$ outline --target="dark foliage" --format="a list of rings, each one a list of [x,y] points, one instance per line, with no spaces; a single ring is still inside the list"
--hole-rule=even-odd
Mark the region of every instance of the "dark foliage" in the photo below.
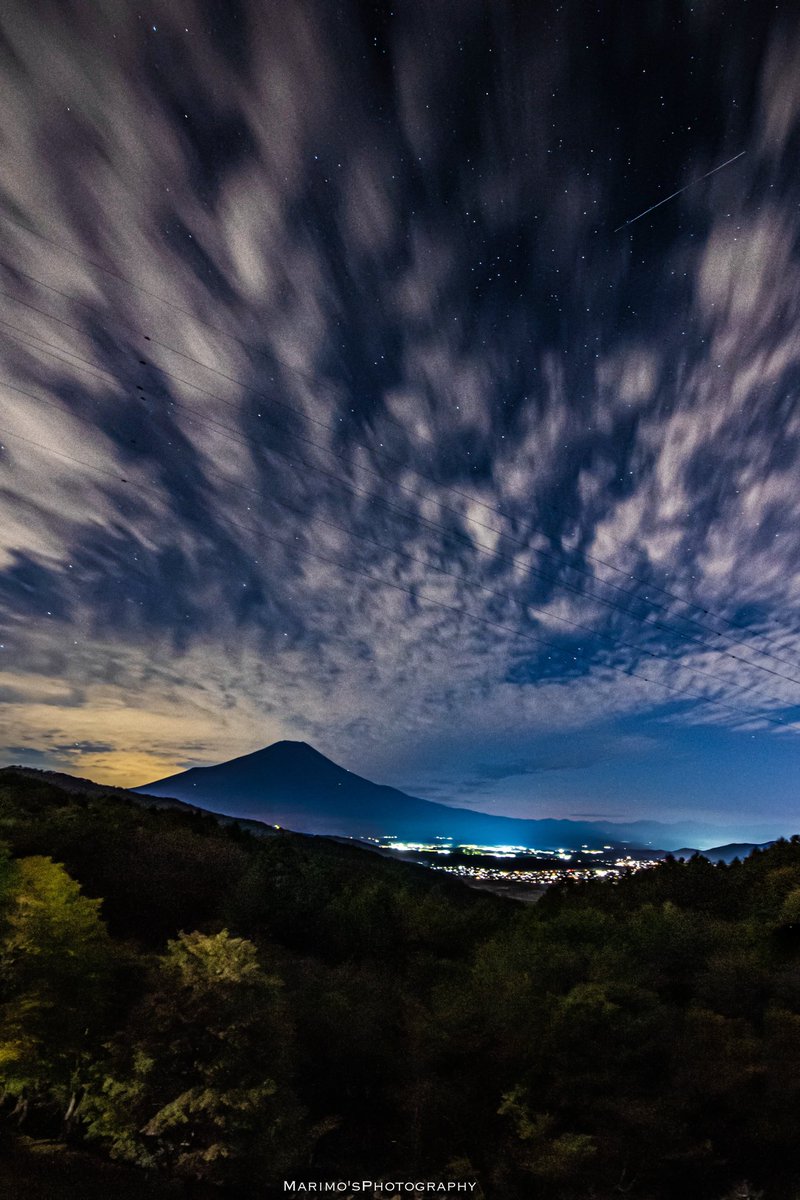
[[[430,872],[333,842],[287,834],[262,838],[199,814],[156,808],[118,796],[67,792],[45,780],[0,773],[0,836],[10,851],[0,861],[0,1075],[6,1129],[67,1141],[71,1176],[86,1162],[87,1196],[105,1170],[109,1157],[134,1165],[143,1189],[263,1196],[283,1178],[477,1177],[486,1197],[580,1200],[706,1198],[763,1194],[766,1200],[794,1200],[800,1189],[800,840],[785,841],[730,866],[671,861],[618,882],[562,885],[531,907],[477,895]]]

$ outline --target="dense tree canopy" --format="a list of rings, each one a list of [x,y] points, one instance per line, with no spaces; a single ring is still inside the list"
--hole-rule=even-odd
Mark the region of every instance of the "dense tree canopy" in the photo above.
[[[11,903],[6,906],[5,934],[0,952],[0,969],[3,985],[3,1004],[0,1013],[0,1075],[8,1093],[17,1097],[23,1112],[31,1097],[63,1104],[75,1099],[85,1066],[97,1048],[97,1040],[104,1028],[114,966],[114,948],[99,914],[100,901],[86,898],[62,866],[43,856],[18,859],[9,878]]]
[[[162,1165],[184,1175],[221,1182],[235,1180],[244,1168],[257,1169],[266,1182],[302,1157],[302,1121],[286,1075],[291,1062],[292,1030],[281,998],[281,981],[264,973],[255,945],[224,930],[216,934],[181,934],[155,962],[147,991],[131,1013],[123,1034],[109,1045],[107,1056],[98,1061],[85,1105],[88,1134],[109,1146],[112,1155],[145,1165]]]
[[[43,780],[0,772],[0,1018],[0,1071],[6,1127],[69,1140],[73,1157],[83,1145],[138,1169],[144,1190],[190,1186],[213,1194],[263,1197],[283,1178],[476,1178],[486,1198],[549,1200],[670,1200],[680,1194],[706,1200],[762,1192],[766,1200],[795,1200],[800,1188],[800,839],[789,840],[729,866],[671,860],[621,881],[556,886],[534,907],[476,894],[441,876],[344,845],[287,834],[258,837],[194,813],[154,809],[116,797],[65,792]]]

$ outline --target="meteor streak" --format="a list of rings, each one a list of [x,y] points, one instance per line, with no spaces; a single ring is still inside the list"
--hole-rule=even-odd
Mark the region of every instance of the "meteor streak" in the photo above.
[[[660,200],[636,216],[624,222],[613,231],[617,232],[642,218],[670,200],[676,197],[693,185],[707,178],[743,156],[747,151],[741,151],[736,155],[698,178],[691,181],[681,188],[664,198]]]

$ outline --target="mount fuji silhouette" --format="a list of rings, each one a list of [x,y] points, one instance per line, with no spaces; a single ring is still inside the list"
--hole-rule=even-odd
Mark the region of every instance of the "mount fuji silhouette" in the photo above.
[[[402,841],[430,841],[436,838],[452,838],[455,842],[488,845],[512,845],[545,850],[585,845],[593,849],[609,844],[644,845],[634,832],[605,824],[554,819],[520,819],[472,811],[414,797],[391,787],[378,785],[339,766],[304,742],[282,741],[258,751],[214,766],[193,769],[132,789],[141,794],[175,798],[234,817],[249,818],[302,833],[361,838],[395,837]]]

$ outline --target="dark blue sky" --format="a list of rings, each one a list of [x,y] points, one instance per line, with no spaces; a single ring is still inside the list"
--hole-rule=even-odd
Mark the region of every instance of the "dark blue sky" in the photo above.
[[[118,783],[137,783],[297,736],[360,773],[438,799],[520,815],[697,818],[736,834],[795,830],[800,732],[798,305],[800,33],[790,5],[410,3],[208,3],[54,5],[31,0],[7,5],[0,20],[0,292],[0,598],[4,759],[46,765]],[[618,226],[689,183],[681,195],[620,231]]]

